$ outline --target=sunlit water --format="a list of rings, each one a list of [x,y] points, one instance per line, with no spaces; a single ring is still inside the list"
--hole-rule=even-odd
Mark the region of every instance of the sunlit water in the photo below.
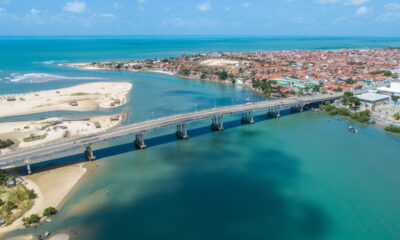
[[[209,129],[210,121],[203,121],[190,124],[190,140],[176,142],[173,127],[148,133],[145,140],[149,148],[143,151],[134,151],[131,136],[96,145],[97,162],[89,163],[89,173],[67,199],[51,223],[46,223],[36,229],[19,230],[7,236],[48,231],[74,231],[73,238],[89,240],[128,239],[323,239],[398,239],[400,231],[400,193],[397,189],[400,181],[400,137],[386,134],[378,127],[364,126],[342,119],[331,118],[321,113],[307,112],[266,120],[265,112],[259,112],[254,125],[241,126],[238,115],[225,118],[225,132],[211,133]],[[257,101],[263,99],[249,90],[221,84],[183,79],[158,74],[122,72],[82,71],[57,65],[66,62],[73,62],[175,56],[185,53],[216,51],[246,51],[292,49],[313,49],[400,46],[400,39],[325,39],[201,38],[158,38],[80,39],[0,39],[0,94],[6,94],[58,88],[93,81],[127,81],[133,84],[130,102],[122,108],[84,113],[57,112],[5,118],[0,120],[22,120],[61,115],[77,117],[115,113],[125,108],[130,110],[129,123],[172,114],[244,102],[247,97]],[[28,81],[12,82],[14,78],[33,73],[41,73],[74,78],[32,83]],[[359,134],[351,134],[346,130],[349,123],[360,129]],[[61,160],[83,159],[83,155],[78,154]],[[81,80],[83,77],[97,77],[105,80]]]

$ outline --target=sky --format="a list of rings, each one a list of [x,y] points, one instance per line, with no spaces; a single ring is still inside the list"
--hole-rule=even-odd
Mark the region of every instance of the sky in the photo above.
[[[25,35],[245,35],[270,36],[400,36],[400,0],[0,0],[0,35],[6,36]]]

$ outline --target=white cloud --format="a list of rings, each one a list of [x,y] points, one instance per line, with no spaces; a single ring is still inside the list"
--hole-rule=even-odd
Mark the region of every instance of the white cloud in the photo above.
[[[377,21],[384,22],[390,22],[395,21],[399,19],[400,19],[400,11],[396,11],[398,12],[388,12],[381,15],[376,18]]]
[[[67,2],[63,8],[64,11],[75,13],[83,13],[85,11],[86,7],[86,3],[78,0],[71,2]]]
[[[339,18],[334,19],[332,23],[334,24],[345,21],[349,18],[343,16],[341,17],[337,17]]]
[[[30,14],[35,15],[40,14],[42,11],[35,9],[31,9],[30,12]]]
[[[345,3],[343,4],[347,5],[351,5],[355,6],[363,4],[370,1],[371,0],[347,0],[343,2]]]
[[[184,26],[186,22],[182,19],[179,17],[177,18],[171,18],[163,20],[161,24],[162,26],[166,26],[170,25],[178,27],[180,27]]]
[[[400,4],[398,3],[396,3],[392,2],[392,3],[385,4],[384,7],[387,11],[398,10],[400,10]]]
[[[244,3],[242,3],[241,6],[244,7],[249,7],[250,5],[250,3],[246,2]]]
[[[351,5],[355,6],[363,4],[370,1],[371,0],[314,0],[314,2],[322,4],[328,4],[341,3],[345,5]]]
[[[358,8],[355,13],[356,16],[360,16],[368,14],[370,11],[371,13],[372,8],[366,7],[367,6],[363,6],[359,8]]]
[[[207,11],[211,10],[211,7],[209,2],[207,1],[205,2],[203,2],[197,5],[197,9],[200,11]]]

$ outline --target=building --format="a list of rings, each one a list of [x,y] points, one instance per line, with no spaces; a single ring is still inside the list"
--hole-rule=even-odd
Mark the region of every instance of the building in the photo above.
[[[363,93],[365,94],[357,95],[361,102],[361,106],[367,109],[374,110],[375,106],[382,105],[388,103],[390,99],[390,97],[386,95],[374,93]]]
[[[392,83],[391,81],[390,87],[382,87],[378,88],[378,92],[385,94],[390,95],[400,96],[400,81],[393,81]]]

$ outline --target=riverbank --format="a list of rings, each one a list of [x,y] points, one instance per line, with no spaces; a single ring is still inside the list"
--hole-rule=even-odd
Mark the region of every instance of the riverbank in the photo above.
[[[72,87],[14,95],[0,96],[0,110],[1,108],[0,117],[4,117],[22,115],[53,111],[59,111],[63,110],[68,111],[87,111],[94,110],[98,108],[104,108],[104,109],[117,107],[125,104],[128,100],[128,95],[132,87],[132,83],[122,82],[97,82],[93,83],[81,84]]]
[[[0,139],[11,140],[14,144],[6,148],[0,150],[0,153],[6,153],[14,150],[28,148],[55,141],[60,140],[66,137],[77,137],[104,131],[117,126],[126,118],[124,111],[123,113],[116,115],[100,116],[84,119],[65,119],[57,117],[31,121],[5,122],[0,124]],[[36,138],[32,138],[33,135]]]
[[[0,237],[5,235],[5,234],[15,230],[24,228],[21,218],[29,216],[32,214],[39,214],[41,215],[44,209],[50,206],[58,208],[66,197],[72,190],[87,171],[87,169],[84,165],[84,163],[77,164],[51,169],[24,177],[23,178],[26,183],[26,187],[34,190],[37,195],[33,207],[20,218],[15,221],[10,225],[5,227],[0,227]]]

